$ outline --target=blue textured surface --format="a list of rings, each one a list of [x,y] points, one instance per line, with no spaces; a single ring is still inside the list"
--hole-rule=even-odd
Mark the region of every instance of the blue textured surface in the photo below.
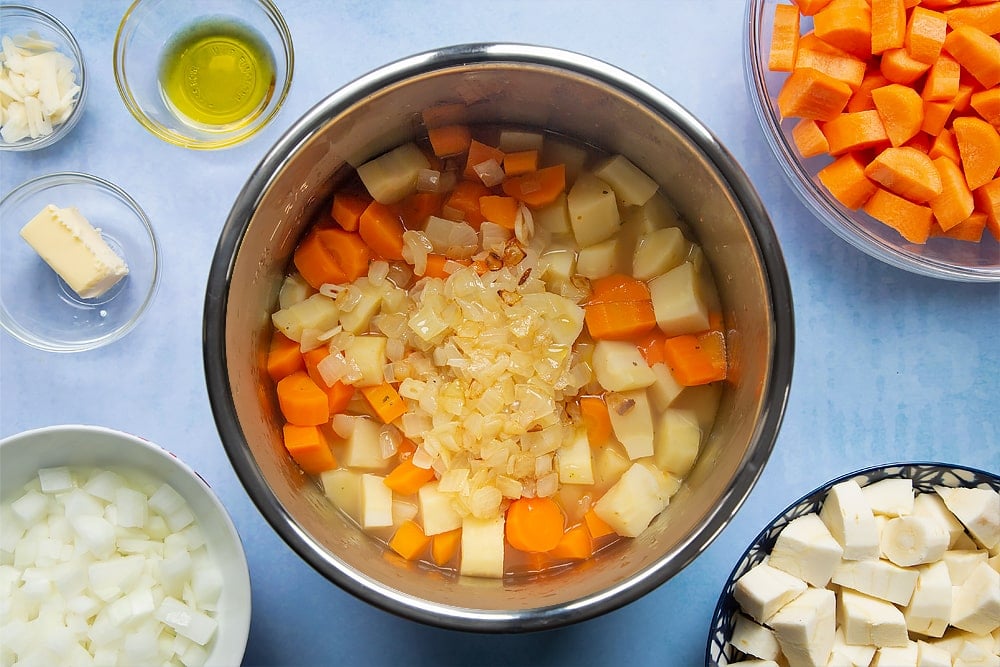
[[[813,218],[796,199],[764,141],[744,89],[741,58],[744,6],[742,0],[667,0],[618,3],[508,0],[500,2],[280,1],[295,42],[297,71],[285,107],[270,127],[248,143],[223,152],[203,153],[176,148],[151,137],[127,113],[114,86],[111,58],[115,31],[128,3],[123,0],[39,2],[74,30],[90,66],[91,88],[85,116],[65,141],[39,153],[0,156],[0,190],[4,194],[29,177],[54,171],[79,170],[107,178],[130,192],[150,216],[161,243],[163,270],[158,296],[136,329],[121,341],[99,350],[67,356],[34,351],[3,335],[0,343],[0,436],[55,423],[95,423],[139,434],[175,452],[205,477],[226,504],[244,540],[252,576],[254,612],[246,664],[478,665],[702,665],[712,611],[724,581],[747,544],[778,511],[824,481],[867,465],[904,460],[935,460],[1000,471],[998,397],[1000,369],[1000,286],[941,282],[888,267],[848,246]],[[222,224],[239,189],[264,152],[291,123],[327,93],[386,62],[435,47],[471,41],[518,41],[576,50],[629,71],[665,91],[702,120],[732,152],[751,177],[771,215],[787,261],[795,302],[797,333],[794,382],[781,435],[760,482],[726,530],[692,565],[654,592],[614,613],[568,628],[526,636],[482,636],[428,628],[373,609],[331,585],[302,562],[263,521],[236,478],[221,447],[209,407],[202,373],[201,310],[209,265]]]

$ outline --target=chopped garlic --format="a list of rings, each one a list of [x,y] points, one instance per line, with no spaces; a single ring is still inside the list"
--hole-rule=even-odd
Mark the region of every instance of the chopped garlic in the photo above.
[[[57,50],[54,43],[40,39],[34,33],[24,36],[2,36],[0,55],[0,137],[7,143],[14,143],[27,138],[34,139],[51,134],[55,128],[67,120],[78,99],[81,88],[77,81],[73,60]]]

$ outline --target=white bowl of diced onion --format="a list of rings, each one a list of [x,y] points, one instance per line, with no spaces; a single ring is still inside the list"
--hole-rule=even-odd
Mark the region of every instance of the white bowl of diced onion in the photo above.
[[[86,68],[81,48],[71,32],[59,19],[37,8],[4,3],[0,8],[0,100],[0,150],[29,151],[51,146],[71,131],[82,115],[87,92]]]
[[[63,425],[27,431],[0,440],[0,598],[5,599],[0,624],[0,664],[82,664],[89,659],[101,664],[239,665],[248,637],[251,609],[249,573],[240,538],[223,505],[200,476],[172,454],[142,438],[99,426]]]

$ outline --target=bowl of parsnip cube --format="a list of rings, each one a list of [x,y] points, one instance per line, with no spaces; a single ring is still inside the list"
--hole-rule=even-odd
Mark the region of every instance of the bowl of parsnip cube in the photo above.
[[[1000,616],[1000,478],[996,473],[960,465],[934,462],[902,462],[869,467],[835,478],[791,504],[762,530],[738,560],[723,589],[712,620],[705,665],[893,665],[995,664],[1000,646],[997,641]]]
[[[708,129],[665,94],[614,66],[562,50],[514,44],[472,44],[439,49],[386,65],[329,95],[288,130],[253,172],[230,214],[216,250],[205,303],[204,352],[210,400],[224,445],[238,476],[267,521],[296,552],[331,582],[381,609],[438,627],[486,632],[522,632],[562,626],[611,611],[649,592],[695,559],[737,511],[765,465],[778,432],[790,383],[794,341],[791,297],[783,259],[767,214],[742,169]]]

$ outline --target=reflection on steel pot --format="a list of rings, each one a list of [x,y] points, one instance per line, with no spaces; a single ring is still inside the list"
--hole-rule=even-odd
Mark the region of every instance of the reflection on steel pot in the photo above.
[[[776,439],[791,380],[793,353],[792,303],[785,266],[767,214],[743,171],[706,128],[663,93],[619,69],[577,54],[547,48],[505,44],[478,44],[453,47],[414,56],[376,70],[327,97],[291,127],[264,158],[238,197],[222,233],[211,270],[205,303],[204,356],[210,397],[220,434],[238,476],[267,520],[302,558],[336,584],[376,606],[411,619],[448,628],[493,632],[527,631],[563,625],[599,615],[637,599],[680,571],[712,541],[738,509],[759,476]],[[441,576],[383,558],[383,546],[334,509],[314,482],[299,471],[281,446],[281,416],[264,366],[277,294],[295,244],[319,208],[356,165],[418,136],[421,110],[444,103],[460,103],[462,122],[527,125],[561,133],[627,156],[655,179],[694,229],[716,276],[728,332],[731,378],[724,392],[716,425],[682,491],[642,535],[602,551],[584,565],[548,574],[492,580]]]

